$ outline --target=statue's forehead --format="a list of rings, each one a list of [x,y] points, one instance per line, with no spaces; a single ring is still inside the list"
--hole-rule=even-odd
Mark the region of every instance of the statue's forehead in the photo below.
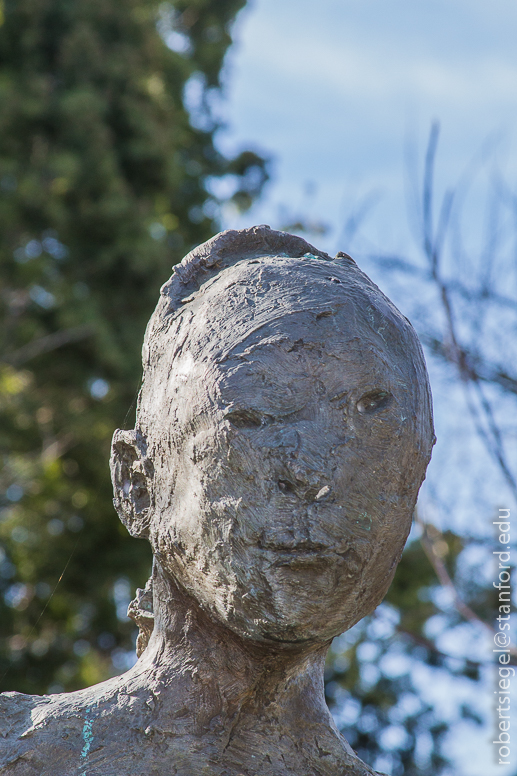
[[[415,379],[415,365],[419,357],[406,320],[361,272],[318,260],[266,257],[244,260],[224,269],[181,299],[181,306],[152,331],[153,367],[145,372],[144,384],[150,388],[142,392],[141,407],[145,405],[148,392],[158,410],[156,399],[159,392],[159,405],[171,405],[176,413],[188,394],[189,404],[203,406],[220,402],[222,389],[226,392],[225,403],[232,400],[228,393],[247,372],[250,381],[265,378],[269,391],[285,389],[294,381],[306,381],[310,375],[313,387],[320,366],[330,359],[337,359],[345,372],[353,361],[362,386],[374,388],[379,381],[411,389]],[[339,376],[329,369],[320,380],[339,384]],[[343,391],[353,383],[343,373]],[[241,376],[228,379],[231,374]]]
[[[330,305],[340,300],[363,305],[365,293],[377,291],[360,278],[340,267],[315,259],[295,259],[287,257],[266,256],[253,259],[243,260],[221,271],[221,273],[201,284],[191,298],[187,297],[184,303],[192,302],[192,310],[206,305],[217,308],[223,304],[226,311],[247,308],[252,316],[265,309],[304,309],[309,306],[317,311],[324,310],[320,305]]]
[[[168,332],[169,343],[164,350],[164,368],[155,373],[165,402],[185,396],[185,384],[191,405],[237,401],[246,393],[253,394],[254,400],[277,401],[280,392],[305,397],[316,394],[318,384],[323,384],[332,392],[364,390],[381,387],[390,390],[402,383],[406,386],[412,366],[407,353],[401,348],[395,354],[382,337],[345,297],[329,305],[276,309],[263,309],[263,317],[239,311],[214,320],[207,313],[207,306],[187,311],[179,330]]]
[[[389,350],[379,337],[359,336],[353,327],[344,333],[343,328],[323,325],[319,322],[305,327],[299,323],[307,316],[303,314],[290,316],[287,320],[273,322],[236,345],[229,355],[213,363],[219,364],[222,375],[249,375],[255,377],[270,371],[278,376],[281,381],[292,376],[296,379],[303,374],[346,373],[351,372],[385,374],[397,368]]]
[[[390,320],[367,296],[354,294],[352,289],[344,289],[336,293],[332,279],[318,278],[312,284],[304,271],[301,275],[303,285],[297,273],[290,275],[288,283],[283,284],[277,274],[273,274],[274,282],[267,280],[247,283],[248,275],[241,271],[238,276],[240,282],[232,281],[231,276],[211,283],[209,289],[203,289],[191,299],[187,299],[185,307],[173,326],[164,336],[170,339],[171,349],[174,340],[187,343],[194,356],[223,360],[236,351],[257,346],[274,336],[307,342],[311,340],[333,345],[337,353],[347,347],[364,348],[376,340],[381,349],[389,342],[384,335],[385,330],[393,329],[390,339],[400,337],[397,321]],[[355,345],[347,345],[355,339]]]

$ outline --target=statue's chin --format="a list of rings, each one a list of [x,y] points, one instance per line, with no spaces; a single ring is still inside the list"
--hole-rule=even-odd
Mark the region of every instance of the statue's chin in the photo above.
[[[173,550],[163,556],[169,572],[183,589],[197,601],[203,611],[215,622],[227,628],[244,640],[266,645],[300,645],[309,643],[322,644],[347,630],[371,611],[383,598],[391,578],[388,573],[390,558],[381,559],[371,552],[369,544],[349,543],[345,551],[338,551],[307,542],[294,547],[272,545],[267,548],[232,546],[232,552],[209,554],[203,546],[196,547],[196,562],[180,564]]]
[[[289,617],[282,618],[280,614],[276,619],[271,617],[252,620],[239,615],[228,617],[225,624],[235,633],[244,640],[272,646],[301,646],[307,644],[324,644],[347,629],[350,625],[346,621],[340,620],[329,625],[328,618],[315,617],[311,611],[305,618],[301,612],[297,619],[291,612]]]
[[[268,569],[267,575],[263,575],[260,583],[242,589],[242,594],[233,594],[231,606],[217,608],[205,598],[211,616],[245,640],[265,644],[299,645],[310,642],[317,643],[327,642],[353,625],[364,614],[357,611],[357,603],[352,593],[356,579],[343,579],[333,559],[325,557],[310,561],[304,557],[288,562],[283,561]]]

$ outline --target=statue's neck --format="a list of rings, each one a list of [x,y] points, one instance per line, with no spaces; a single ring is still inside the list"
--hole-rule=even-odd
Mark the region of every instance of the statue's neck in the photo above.
[[[324,699],[323,672],[327,645],[285,649],[245,642],[230,630],[212,621],[189,596],[162,572],[158,566],[153,580],[155,620],[153,635],[138,665],[150,678],[164,705],[174,714],[181,708],[190,710],[194,729],[207,724],[207,720],[222,732],[233,730],[237,720],[240,727],[270,726],[281,715],[284,732],[291,722],[299,736],[300,723],[332,725]]]

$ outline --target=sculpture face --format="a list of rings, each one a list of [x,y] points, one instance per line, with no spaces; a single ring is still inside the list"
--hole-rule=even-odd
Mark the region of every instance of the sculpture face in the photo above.
[[[263,643],[286,645],[325,642],[348,628],[375,608],[385,595],[409,531],[413,508],[434,441],[423,360],[410,326],[368,280],[325,262],[264,257],[260,260],[243,261],[207,281],[164,326],[160,315],[152,339],[136,423],[153,466],[148,499],[141,500],[146,532],[161,565],[214,618],[244,638]]]
[[[291,316],[286,327],[265,328],[250,355],[240,358],[236,352],[227,364],[203,364],[209,379],[201,380],[197,369],[185,380],[185,361],[178,362],[183,387],[173,400],[184,403],[183,433],[178,441],[174,468],[161,467],[156,487],[168,496],[169,505],[161,509],[160,541],[156,546],[170,571],[210,612],[240,634],[258,640],[287,641],[326,640],[348,628],[383,598],[409,527],[410,514],[400,502],[400,467],[406,448],[413,445],[412,400],[381,341],[365,343],[350,324],[336,333],[335,321],[323,318],[307,330]],[[274,336],[282,340],[276,343],[267,342]]]

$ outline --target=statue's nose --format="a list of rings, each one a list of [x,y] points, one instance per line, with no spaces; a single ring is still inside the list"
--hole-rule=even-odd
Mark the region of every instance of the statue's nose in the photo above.
[[[278,485],[280,489],[287,493],[291,492],[307,500],[315,500],[326,497],[330,491],[329,484],[331,445],[319,427],[309,423],[304,423],[297,426],[283,429],[274,433],[269,442],[268,447],[275,450],[281,466],[281,473],[278,480]]]

